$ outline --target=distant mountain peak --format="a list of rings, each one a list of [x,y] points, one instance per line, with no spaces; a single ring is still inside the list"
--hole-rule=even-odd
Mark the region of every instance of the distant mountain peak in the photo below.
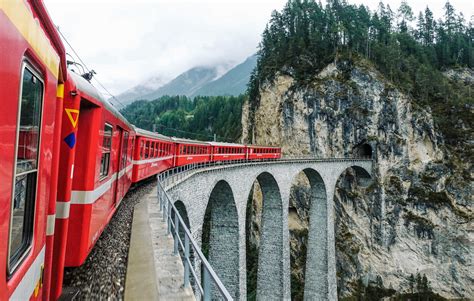
[[[251,72],[255,68],[257,59],[256,55],[252,55],[243,62],[237,65],[229,61],[209,66],[203,65],[194,67],[182,73],[172,80],[159,76],[151,77],[144,82],[132,88],[117,96],[120,101],[126,105],[134,101],[143,99],[148,100],[152,100],[160,97],[164,95],[184,95],[190,97],[198,96],[237,95],[245,93]]]

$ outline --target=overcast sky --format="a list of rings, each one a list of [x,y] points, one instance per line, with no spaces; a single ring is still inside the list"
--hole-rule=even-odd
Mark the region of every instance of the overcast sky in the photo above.
[[[273,10],[281,10],[287,0],[56,0],[43,0],[54,22],[79,54],[88,67],[95,70],[98,78],[110,92],[116,95],[154,76],[170,79],[193,67],[219,64],[234,65],[256,52],[261,34]],[[408,0],[416,15],[428,5],[434,13],[436,18],[441,17],[445,0],[434,0],[428,1]],[[462,11],[467,19],[473,14],[473,5],[468,0],[450,0],[457,11]],[[375,10],[380,0],[349,0],[349,3],[368,5],[370,9]],[[384,0],[396,11],[401,0]]]

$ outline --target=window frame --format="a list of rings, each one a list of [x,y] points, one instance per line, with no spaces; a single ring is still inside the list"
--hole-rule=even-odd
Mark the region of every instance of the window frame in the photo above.
[[[13,275],[31,252],[34,243],[35,237],[36,210],[38,195],[38,181],[41,170],[41,163],[42,127],[44,112],[45,81],[44,77],[27,58],[23,58],[21,66],[19,92],[17,102],[18,105],[17,116],[15,144],[15,150],[12,179],[12,187],[10,201],[10,210],[7,249],[7,279]],[[38,138],[37,161],[36,171],[31,170],[17,175],[18,154],[20,129],[22,104],[23,84],[23,80],[26,69],[35,76],[38,81],[41,82],[42,86],[40,101]],[[26,219],[31,219],[30,232],[26,238],[26,246],[23,242],[15,252],[21,254],[11,259],[11,252],[14,204],[16,180],[18,176],[27,175],[36,172],[34,191],[34,202],[28,206],[25,201],[25,208],[23,226]]]
[[[102,139],[101,162],[99,172],[99,181],[101,181],[105,179],[109,176],[111,158],[113,141],[114,131],[114,126],[108,122],[104,122],[104,134],[102,138]],[[108,152],[104,152],[104,145],[105,129],[108,125],[111,129],[110,142],[110,146]],[[105,174],[102,174],[102,158],[105,153],[109,154],[108,158],[107,171]]]

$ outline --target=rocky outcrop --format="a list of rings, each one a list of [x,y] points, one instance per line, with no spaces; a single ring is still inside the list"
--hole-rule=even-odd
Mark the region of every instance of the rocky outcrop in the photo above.
[[[401,293],[411,292],[411,275],[425,274],[433,291],[446,298],[474,298],[473,257],[473,240],[472,181],[474,173],[471,162],[460,159],[447,148],[434,124],[429,108],[422,108],[388,81],[367,62],[341,62],[330,65],[303,84],[287,74],[277,74],[272,81],[261,85],[258,98],[244,104],[242,120],[243,130],[243,142],[265,145],[280,145],[285,155],[300,155],[309,154],[320,157],[343,157],[371,154],[376,163],[374,183],[366,188],[358,187],[350,170],[341,177],[335,194],[337,270],[339,297],[354,296],[361,281],[366,285],[371,282]],[[307,216],[309,192],[304,179],[299,179],[292,194],[289,207],[292,261],[292,287],[301,286],[304,278],[304,261],[299,259],[306,253],[305,238],[308,225]],[[465,70],[461,73],[463,82],[472,83],[472,71]]]

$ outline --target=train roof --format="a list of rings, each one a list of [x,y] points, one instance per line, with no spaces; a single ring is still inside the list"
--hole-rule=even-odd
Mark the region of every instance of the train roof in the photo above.
[[[158,133],[153,132],[139,128],[135,126],[133,126],[134,129],[137,134],[137,135],[142,136],[149,138],[158,139],[173,142],[172,138],[163,135]]]
[[[272,149],[282,148],[279,146],[269,146],[253,145],[250,144],[246,145],[247,147],[260,148],[274,148]]]
[[[212,146],[218,146],[235,147],[245,147],[245,145],[233,143],[219,142],[209,142],[207,143],[211,145]]]
[[[185,143],[192,144],[205,145],[209,145],[209,142],[203,141],[194,140],[182,138],[172,137],[171,138],[174,142]]]
[[[84,92],[88,95],[94,98],[100,102],[109,111],[116,117],[126,124],[132,129],[133,125],[107,100],[90,82],[85,79],[80,75],[71,70],[69,70],[68,74],[76,85],[77,89]]]

